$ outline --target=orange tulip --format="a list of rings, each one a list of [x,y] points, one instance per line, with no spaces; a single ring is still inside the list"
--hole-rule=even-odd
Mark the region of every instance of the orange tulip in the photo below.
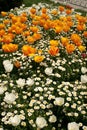
[[[58,13],[59,12],[55,9],[51,11],[52,16],[53,15],[57,15]]]
[[[86,46],[80,45],[78,48],[80,52],[82,52],[86,51]]]
[[[53,46],[58,46],[59,42],[58,44],[58,40],[50,40],[50,45]]]
[[[4,16],[8,15],[7,14],[7,12],[1,11],[1,15]]]
[[[72,13],[72,10],[68,9],[66,9],[66,14],[68,15]]]
[[[84,37],[87,37],[87,31],[84,31],[83,34]]]
[[[61,42],[64,47],[68,45],[69,43],[69,39],[66,37],[61,37]]]
[[[5,24],[1,23],[0,24],[0,29],[4,29],[5,28]]]
[[[39,40],[43,37],[42,36],[40,33],[34,33],[33,35],[33,39],[34,39],[36,40],[34,41]]]
[[[16,44],[8,43],[10,44],[6,44],[2,45],[2,49],[4,52],[8,52],[9,53],[14,52],[18,50],[18,45]]]
[[[14,65],[16,68],[20,68],[21,65],[19,61],[17,59],[14,63]]]
[[[73,44],[68,44],[66,47],[66,49],[69,54],[73,53],[73,52],[75,49],[75,45]]]
[[[77,34],[71,34],[71,40],[75,43],[81,42],[81,37]]]
[[[0,36],[1,36],[5,35],[5,31],[6,30],[2,29],[0,31]]]
[[[34,37],[32,36],[28,36],[27,39],[28,43],[33,44],[35,41]]]
[[[35,8],[31,8],[30,11],[33,15],[34,14],[36,13],[36,9]]]
[[[54,46],[50,46],[49,50],[48,51],[49,54],[53,56],[56,56],[58,54],[59,50],[59,48]]]
[[[7,44],[11,43],[13,39],[12,38],[12,37],[8,35],[4,35],[3,38],[3,42]]]
[[[65,8],[63,6],[59,6],[59,11],[62,12],[63,12]]]
[[[56,26],[55,29],[56,34],[57,33],[61,33],[63,29],[62,26]]]
[[[38,55],[34,57],[34,61],[38,63],[42,62],[43,61],[45,57],[40,55]]]
[[[30,29],[32,32],[38,32],[39,30],[40,29],[36,26],[31,26]]]
[[[44,7],[41,9],[42,13],[46,13],[47,11],[48,10]]]
[[[77,26],[77,30],[80,31],[82,31],[86,29],[86,28],[85,24],[78,24]]]
[[[24,55],[28,56],[36,53],[36,49],[28,45],[24,45],[22,48],[22,51]]]

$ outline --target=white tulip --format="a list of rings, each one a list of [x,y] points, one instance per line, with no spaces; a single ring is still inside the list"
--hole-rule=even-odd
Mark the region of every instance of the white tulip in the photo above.
[[[81,82],[83,83],[87,83],[87,75],[81,75]]]
[[[26,82],[27,85],[32,86],[34,84],[34,80],[30,78],[28,78]]]
[[[19,78],[16,82],[18,86],[19,87],[23,87],[25,84],[25,79]]]
[[[64,103],[64,98],[60,97],[56,97],[58,98],[55,98],[54,104],[60,106],[62,106]]]
[[[19,115],[15,115],[14,117],[10,117],[9,120],[10,124],[12,124],[14,126],[18,126],[20,124],[21,120]]]
[[[13,69],[13,63],[12,65],[11,61],[8,60],[4,60],[3,63],[4,67],[6,72],[11,72]]]
[[[43,128],[48,125],[47,124],[47,123],[45,119],[43,118],[45,117],[37,117],[36,120],[36,124],[38,128]]]
[[[53,69],[50,67],[45,69],[45,74],[48,75],[52,75]]]
[[[9,104],[11,104],[15,101],[16,97],[16,95],[15,94],[6,92],[5,94],[4,101]]]
[[[81,70],[81,71],[84,75],[87,71],[87,68],[86,67],[82,67]]]
[[[68,130],[79,130],[79,125],[75,122],[70,122],[72,123],[68,123]]]

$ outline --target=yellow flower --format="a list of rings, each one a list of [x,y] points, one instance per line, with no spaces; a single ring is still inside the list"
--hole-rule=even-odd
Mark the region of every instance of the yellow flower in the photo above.
[[[80,52],[82,52],[86,50],[86,47],[82,45],[81,44],[78,48]]]
[[[50,45],[53,46],[58,46],[58,40],[50,40]]]
[[[34,57],[34,61],[38,63],[42,62],[43,61],[45,57],[40,55],[38,55]]]

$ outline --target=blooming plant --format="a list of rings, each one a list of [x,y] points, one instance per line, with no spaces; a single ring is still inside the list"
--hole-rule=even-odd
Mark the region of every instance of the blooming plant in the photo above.
[[[8,12],[1,12],[2,16],[3,16],[0,20],[0,129],[5,130],[41,130],[39,129],[48,130],[87,130],[87,17],[81,15],[76,12],[71,8],[67,9],[62,6],[56,7],[45,4],[40,3],[37,5],[32,5],[32,7],[27,7],[21,6],[20,9],[16,8],[7,13]]]

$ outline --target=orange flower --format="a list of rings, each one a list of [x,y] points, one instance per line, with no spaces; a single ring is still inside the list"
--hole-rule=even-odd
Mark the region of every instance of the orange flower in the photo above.
[[[5,30],[3,29],[1,29],[0,32],[0,36],[3,36],[5,34]]]
[[[24,33],[23,31],[23,36],[25,36],[25,37],[30,35],[30,31],[25,31]]]
[[[33,15],[34,14],[36,13],[36,9],[35,8],[31,8],[30,11]]]
[[[0,24],[0,29],[6,28],[5,27],[5,25],[1,23]]]
[[[18,45],[16,44],[8,43],[10,44],[6,44],[2,45],[2,49],[4,52],[8,52],[9,53],[14,52],[18,50]]]
[[[7,14],[7,12],[2,11],[1,14],[2,16],[6,16]]]
[[[58,46],[59,42],[58,44],[58,40],[50,40],[50,45],[53,46]]]
[[[24,23],[25,22],[27,21],[27,17],[25,16],[21,16],[20,18],[20,22]]]
[[[80,45],[78,48],[80,52],[82,52],[86,51],[86,46]]]
[[[61,40],[62,44],[64,47],[68,45],[69,43],[69,39],[66,37],[61,37]]]
[[[72,13],[72,10],[68,9],[66,9],[66,14],[68,15]]]
[[[75,45],[73,44],[68,44],[66,47],[67,52],[70,54],[75,50]]]
[[[32,32],[38,32],[39,30],[40,29],[36,26],[31,26],[30,29]]]
[[[24,55],[28,56],[36,53],[36,49],[28,45],[24,45],[22,48],[22,51]]]
[[[9,14],[9,18],[11,18],[15,16],[13,15],[15,14],[11,13]]]
[[[48,10],[44,7],[41,9],[42,13],[46,13],[47,11]]]
[[[3,39],[2,41],[7,44],[11,43],[13,39],[12,38],[10,35],[5,35],[4,34]]]
[[[63,31],[66,32],[67,32],[71,29],[70,28],[68,25],[64,25],[63,27]]]
[[[81,37],[77,34],[71,34],[71,40],[75,43],[81,42]]]
[[[84,37],[87,37],[87,31],[84,31],[83,34]]]
[[[56,34],[57,33],[61,33],[63,29],[62,26],[56,26],[55,29]]]
[[[38,63],[42,62],[43,61],[45,57],[40,55],[38,55],[34,57],[34,61]]]
[[[65,8],[63,6],[59,6],[59,11],[62,12],[63,12]]]
[[[5,25],[10,23],[10,20],[9,19],[5,19],[3,22]]]
[[[77,26],[77,30],[80,31],[82,31],[86,29],[86,28],[85,24],[78,24]]]
[[[27,40],[30,44],[32,44],[36,41],[35,40],[33,36],[29,36],[28,35]]]
[[[48,51],[49,54],[53,56],[56,56],[58,54],[59,50],[59,48],[54,46],[50,46],[49,50]]]
[[[16,68],[20,68],[20,66],[21,66],[19,61],[17,59],[14,63],[14,65]]]
[[[39,33],[34,33],[33,35],[33,39],[37,40],[41,39],[42,35]]]
[[[58,13],[56,9],[55,9],[51,11],[52,16],[53,15],[57,15]]]

